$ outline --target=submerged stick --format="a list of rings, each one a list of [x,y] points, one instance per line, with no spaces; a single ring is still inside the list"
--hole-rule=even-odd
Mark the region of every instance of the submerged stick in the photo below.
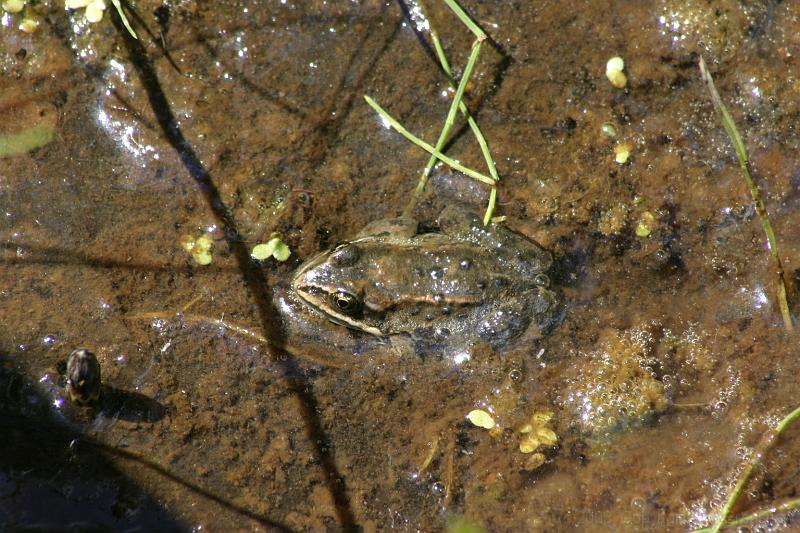
[[[723,526],[728,524],[724,523],[736,503],[752,473],[761,460],[774,444],[779,436],[791,422],[800,417],[800,407],[798,407],[780,421],[778,425],[773,429],[764,434],[756,447],[751,461],[740,474],[735,485],[714,525],[708,530],[712,533],[718,533]]]
[[[221,319],[212,318],[204,315],[193,313],[189,313],[181,311],[177,313],[172,312],[146,311],[147,312],[130,313],[126,318],[137,320],[162,320],[166,321],[178,319],[187,324],[198,324],[209,325],[223,328],[236,334],[247,337],[256,342],[262,344],[281,350],[287,350],[286,346],[275,342],[257,332],[252,329]],[[330,367],[338,368],[339,366],[328,361],[301,353],[296,353],[292,351],[293,356]],[[197,300],[195,299],[184,307],[185,310]]]
[[[701,55],[699,65],[702,79],[708,89],[714,106],[721,117],[723,125],[730,138],[742,169],[743,177],[749,188],[762,226],[767,237],[771,256],[775,265],[778,285],[778,301],[785,328],[791,334],[794,330],[792,319],[788,304],[785,275],[779,253],[775,235],[768,217],[767,212],[758,188],[751,175],[748,155],[740,134],[731,116],[716,90],[713,79]]]
[[[221,319],[217,319],[198,314],[182,312],[176,313],[155,311],[153,312],[142,312],[129,314],[127,318],[138,320],[163,320],[167,321],[177,318],[186,323],[197,323],[221,327],[247,337],[259,343],[274,346],[268,339],[257,332],[251,329],[228,322]],[[195,302],[191,302],[186,307]]]

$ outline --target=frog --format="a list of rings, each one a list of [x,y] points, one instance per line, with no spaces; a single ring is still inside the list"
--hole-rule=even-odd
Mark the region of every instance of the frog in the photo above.
[[[561,293],[551,285],[549,274],[554,261],[552,254],[533,241],[501,224],[484,225],[479,215],[451,205],[440,212],[433,230],[423,231],[416,219],[406,216],[378,220],[367,225],[356,236],[310,258],[296,270],[288,285],[281,288],[276,297],[276,306],[283,319],[287,340],[302,338],[299,348],[314,352],[313,356],[338,363],[387,350],[402,354],[410,351],[421,357],[436,357],[457,365],[468,360],[479,346],[499,351],[525,340],[536,341],[551,332],[564,319]]]

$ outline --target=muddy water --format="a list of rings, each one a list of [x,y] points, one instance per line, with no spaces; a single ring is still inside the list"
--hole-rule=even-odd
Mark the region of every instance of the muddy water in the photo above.
[[[490,35],[468,96],[502,173],[498,211],[509,225],[553,251],[556,260],[554,279],[567,300],[565,322],[549,337],[506,353],[484,353],[456,369],[435,359],[337,358],[333,366],[286,354],[194,315],[220,319],[272,336],[283,336],[268,296],[306,257],[357,232],[367,222],[401,212],[428,157],[382,124],[361,98],[368,93],[420,136],[434,140],[448,108],[447,86],[424,39],[424,22],[395,2],[136,3],[139,43],[126,38],[110,13],[97,25],[46,0],[26,10],[42,24],[30,35],[17,30],[21,15],[3,18],[0,104],[4,139],[28,133],[38,147],[0,159],[0,272],[0,523],[18,526],[80,524],[197,529],[439,529],[461,514],[491,530],[686,530],[709,525],[761,434],[795,406],[800,348],[783,329],[764,237],[731,148],[698,76],[696,54],[703,54],[745,138],[788,272],[800,268],[797,57],[800,52],[800,11],[794,2],[464,2]],[[790,428],[756,473],[735,513],[744,514],[797,495],[798,428]],[[71,349],[92,348],[104,369],[105,409],[78,412],[63,403],[59,369]],[[487,191],[441,168],[416,212],[429,225],[442,205],[456,201],[481,210]],[[472,37],[438,4],[428,13],[457,69],[465,62]],[[546,411],[559,444],[538,448],[545,462],[537,467],[521,449],[521,424]],[[249,263],[246,250],[276,232],[293,251],[287,263]],[[447,151],[469,166],[481,167],[480,151],[462,126]],[[180,244],[207,233],[214,241],[212,264],[200,267]],[[628,85],[618,90],[604,76],[606,60],[618,54],[625,58]],[[477,406],[494,412],[500,431],[485,431],[464,419]],[[790,526],[792,515],[778,515],[757,524],[766,531]],[[614,162],[614,147],[631,146],[627,164]],[[607,122],[618,132],[614,140],[601,132]]]

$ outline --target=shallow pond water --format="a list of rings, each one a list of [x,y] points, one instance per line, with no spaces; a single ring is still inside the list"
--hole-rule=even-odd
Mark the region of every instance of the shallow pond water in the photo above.
[[[451,97],[414,4],[398,2],[136,2],[134,23],[141,40],[129,39],[110,8],[99,24],[47,0],[24,9],[41,24],[31,35],[16,29],[23,15],[4,15],[0,32],[0,216],[0,432],[0,522],[10,527],[78,525],[148,529],[439,530],[460,515],[492,531],[689,530],[710,525],[761,435],[794,407],[800,360],[797,338],[783,330],[766,242],[735,156],[699,76],[696,57],[702,53],[745,139],[790,279],[800,266],[799,90],[800,8],[795,2],[672,1],[622,2],[463,2],[489,36],[466,98],[490,144],[501,177],[498,211],[508,225],[554,253],[553,282],[566,302],[565,320],[551,335],[500,353],[479,350],[462,365],[385,353],[327,363],[298,349],[290,355],[222,325],[223,321],[291,345],[293,331],[278,322],[271,295],[306,258],[354,235],[369,222],[401,213],[428,156],[384,125],[362,99],[368,93],[410,129],[431,142],[438,134]],[[797,496],[800,429],[791,426],[761,464],[733,513],[739,515]],[[63,398],[63,361],[81,345],[95,351],[102,367],[105,403],[102,410],[71,409]],[[459,204],[482,210],[488,191],[464,176],[439,167],[414,214],[430,229],[443,205]],[[427,11],[458,73],[466,60],[472,36],[437,2]],[[482,168],[482,156],[468,129],[459,124],[446,152],[473,168]],[[538,447],[541,462],[522,452],[525,422],[545,419],[558,444]],[[287,262],[249,260],[249,248],[276,233],[292,250]],[[206,234],[213,240],[212,263],[201,267],[182,245]],[[616,54],[625,59],[627,86],[617,89],[605,78],[605,62]],[[755,523],[761,531],[798,527],[791,511]],[[476,407],[493,413],[498,428],[488,432],[465,419]],[[624,165],[615,161],[615,147],[627,144],[632,155]]]

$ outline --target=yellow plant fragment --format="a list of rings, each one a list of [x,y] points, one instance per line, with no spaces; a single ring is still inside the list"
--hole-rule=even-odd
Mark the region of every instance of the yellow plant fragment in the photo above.
[[[24,0],[6,0],[2,2],[2,9],[8,13],[15,14],[21,12],[25,4]]]
[[[526,454],[534,452],[538,448],[540,444],[539,440],[534,436],[532,434],[528,434],[525,438],[523,438],[519,445],[519,451]]]
[[[651,234],[654,228],[656,223],[655,216],[648,211],[643,213],[640,218],[635,229],[635,233],[637,236],[642,238],[647,237]]]
[[[631,154],[632,146],[627,143],[623,143],[618,145],[614,148],[615,157],[615,161],[620,164],[624,164],[628,162]]]
[[[546,457],[541,453],[535,453],[528,456],[523,467],[526,470],[530,471],[535,470],[544,464]]]
[[[85,15],[87,21],[91,23],[95,23],[101,21],[103,17],[104,11],[106,8],[105,3],[101,0],[94,0],[86,6]]]
[[[625,88],[627,82],[627,78],[624,72],[624,59],[618,56],[615,56],[608,60],[606,67],[606,76],[613,86],[620,89]]]
[[[547,424],[551,420],[553,416],[553,412],[549,411],[543,411],[539,412],[535,412],[531,417],[531,423],[541,426]]]
[[[491,429],[495,427],[495,422],[493,418],[489,413],[485,411],[480,409],[476,409],[469,412],[467,415],[468,420],[474,425],[486,429]]]
[[[539,427],[536,431],[536,435],[541,444],[545,446],[553,446],[558,442],[558,438],[556,434],[552,429],[545,427]]]
[[[186,252],[190,253],[195,261],[196,262],[201,265],[209,265],[212,261],[212,257],[211,250],[213,246],[213,240],[209,235],[205,234],[197,238],[196,239],[188,235],[181,236],[180,245]]]
[[[20,23],[18,27],[19,30],[25,33],[31,33],[35,32],[39,25],[39,21],[34,19],[28,18],[24,18]]]

